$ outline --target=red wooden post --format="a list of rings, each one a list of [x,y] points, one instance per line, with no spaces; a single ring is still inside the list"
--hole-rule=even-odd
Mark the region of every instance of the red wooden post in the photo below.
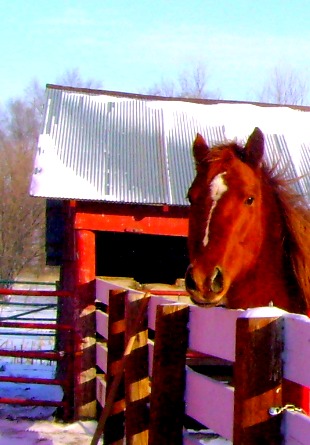
[[[234,370],[235,395],[234,416],[234,434],[233,441],[234,445],[278,445],[282,443],[281,430],[281,415],[272,417],[269,413],[270,407],[282,406],[282,356],[283,339],[282,319],[276,316],[268,318],[241,318],[237,320],[236,343],[236,358]]]
[[[283,382],[283,405],[289,404],[294,405],[298,408],[303,409],[308,416],[310,413],[310,392],[309,388],[304,387],[294,382],[284,379]]]
[[[88,230],[75,230],[76,255],[75,268],[76,272],[75,293],[76,299],[75,324],[80,341],[81,346],[80,353],[80,359],[78,364],[78,388],[76,402],[78,414],[78,418],[88,418],[96,416],[96,373],[95,364],[96,360],[95,349],[96,338],[95,317],[95,233]]]
[[[185,379],[185,366],[188,337],[187,325],[189,314],[189,309],[188,305],[177,304],[173,305],[161,305],[157,307],[155,338],[153,364],[151,393],[150,414],[149,445],[181,445],[183,442],[183,427],[185,407],[184,401]]]
[[[58,308],[58,322],[64,324],[73,324],[76,331],[76,337],[79,349],[75,355],[74,370],[74,382],[68,395],[75,419],[96,417],[96,386],[95,379],[96,375],[95,360],[95,269],[95,232],[88,230],[75,230],[76,206],[76,201],[69,201],[64,203],[65,224],[64,247],[60,280],[61,289],[68,291],[73,295],[73,299],[60,298]],[[70,339],[66,332],[62,332],[57,339],[58,349],[63,350]],[[66,366],[61,364],[57,370],[57,378],[66,378]]]

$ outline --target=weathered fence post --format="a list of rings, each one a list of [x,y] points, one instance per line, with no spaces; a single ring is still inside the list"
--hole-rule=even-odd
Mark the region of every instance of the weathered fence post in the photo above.
[[[120,290],[111,290],[109,293],[109,313],[108,336],[107,380],[107,394],[109,393],[113,380],[120,370],[120,365],[125,349],[125,299],[126,291]],[[122,378],[115,395],[113,404],[110,415],[107,419],[104,430],[104,442],[106,445],[115,444],[122,444],[124,435],[125,409],[124,378]]]
[[[271,416],[269,412],[270,407],[282,406],[282,376],[283,321],[281,317],[282,312],[276,308],[265,308],[263,314],[255,309],[246,311],[243,317],[238,318],[236,333],[236,357],[234,371],[235,394],[234,413],[234,430],[233,441],[234,445],[278,445],[282,443],[281,430],[281,415]]]
[[[183,441],[182,433],[185,408],[184,396],[185,380],[185,366],[188,337],[187,325],[189,316],[189,306],[180,304],[171,304],[169,305],[159,305],[157,308],[154,352],[152,377],[150,411],[149,445],[181,445]]]
[[[132,350],[126,361],[125,368],[125,389],[126,411],[126,424],[125,428],[126,434],[126,445],[148,445],[149,406],[148,406],[150,389],[148,371],[148,327],[147,306],[145,299],[149,300],[150,296],[138,294],[134,292],[129,291],[126,296],[125,309],[126,330],[125,339],[127,344],[134,335],[135,338]],[[141,317],[141,321],[137,323],[137,316]]]

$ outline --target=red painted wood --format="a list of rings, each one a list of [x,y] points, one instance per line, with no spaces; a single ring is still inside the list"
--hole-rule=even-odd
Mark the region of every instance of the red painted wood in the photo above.
[[[134,216],[128,215],[91,215],[78,213],[76,217],[76,228],[89,228],[92,230],[111,231],[120,232],[125,232],[160,235],[187,236],[188,230],[188,224],[187,219],[182,219],[163,217],[155,217],[157,218],[145,217],[140,220],[136,220]]]
[[[76,377],[74,397],[79,417],[91,417],[96,415],[96,383],[95,378],[85,378],[88,372],[92,375],[92,369],[96,359],[95,336],[95,269],[96,265],[95,256],[95,232],[88,230],[75,230],[75,260],[74,264],[75,274],[75,288],[76,306],[74,316],[74,324],[77,330],[80,344],[83,345],[79,355],[75,361],[75,379]],[[87,338],[89,346],[84,345]],[[84,378],[79,378],[82,374]]]
[[[95,278],[95,232],[88,230],[76,230],[76,256],[77,276],[77,280],[76,284],[80,286],[91,283]],[[93,288],[91,291],[84,289],[79,289],[79,293],[82,292],[84,297],[88,298],[92,302],[94,302]]]
[[[57,385],[61,386],[65,383],[63,380],[55,379],[40,378],[24,377],[4,376],[0,376],[0,382],[20,383],[31,384],[31,383],[36,384]]]
[[[74,326],[61,324],[53,323],[38,323],[20,322],[0,321],[0,327],[13,328],[17,328],[38,329],[43,329],[41,330],[51,329],[58,330],[71,331],[75,328],[72,327]]]
[[[45,351],[23,351],[2,350],[0,348],[0,356],[21,357],[33,359],[51,360],[56,361],[60,360],[63,358],[63,354],[61,352]]]
[[[44,297],[44,296],[48,297],[53,296],[58,297],[56,296],[63,297],[72,297],[71,293],[67,291],[63,291],[41,290],[28,290],[14,289],[0,288],[0,295],[11,295],[32,296],[37,296]]]
[[[28,399],[16,398],[8,398],[0,397],[0,403],[7,404],[16,404],[24,406],[52,406],[52,407],[56,406],[60,407],[66,405],[66,402],[59,401],[41,400]]]
[[[187,236],[188,230],[188,208],[159,206],[148,206],[109,204],[103,203],[99,204],[78,202],[76,207],[75,224],[75,229],[81,229],[105,231],[127,232],[138,233],[162,235],[183,236]]]
[[[303,409],[306,414],[310,416],[310,398],[309,389],[289,380],[285,379],[283,381],[283,405],[290,404],[294,405],[299,408]]]

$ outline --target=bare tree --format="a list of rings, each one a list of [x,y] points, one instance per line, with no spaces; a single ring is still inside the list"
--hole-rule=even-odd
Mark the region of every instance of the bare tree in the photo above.
[[[67,70],[61,77],[58,81],[61,85],[73,87],[78,88],[89,88],[98,89],[102,88],[102,84],[100,81],[96,81],[93,79],[83,79],[78,68],[72,68],[74,69]]]
[[[208,90],[209,76],[206,65],[202,63],[198,63],[190,69],[183,70],[180,74],[177,82],[166,80],[168,79],[162,79],[160,83],[156,83],[154,86],[147,90],[147,94],[168,97],[198,98],[202,99],[213,98],[220,98],[220,93]]]
[[[0,209],[0,279],[11,280],[17,276],[26,266],[42,264],[44,248],[44,222],[45,208],[43,199],[35,200],[30,197],[28,191],[33,162],[34,149],[39,131],[40,120],[33,106],[25,100],[17,99],[10,102],[6,111],[2,113],[0,135],[0,154],[1,158],[0,169],[0,190],[1,194]]]
[[[25,97],[11,100],[4,109],[0,110],[0,191],[1,195],[0,206],[0,279],[11,281],[27,266],[31,266],[37,269],[45,265],[45,199],[34,198],[29,195],[29,186],[34,163],[34,156],[43,115],[44,90],[35,79],[27,88]],[[69,86],[90,87],[96,84],[93,80],[83,81],[77,70],[73,70],[64,75],[62,83]]]
[[[258,96],[260,101],[267,103],[271,103],[287,105],[301,105],[305,104],[309,90],[309,81],[295,70],[289,67],[280,66],[274,68],[264,86],[261,93]]]

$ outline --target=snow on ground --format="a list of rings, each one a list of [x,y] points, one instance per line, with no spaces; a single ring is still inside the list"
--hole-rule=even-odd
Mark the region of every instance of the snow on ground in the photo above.
[[[63,393],[61,386],[56,386],[37,384],[13,383],[7,382],[0,382],[1,397],[14,398],[31,398],[35,400],[50,399],[48,400],[62,401]],[[55,370],[54,366],[39,363],[29,364],[15,364],[2,362],[0,370],[0,376],[30,377],[49,378],[54,378]],[[26,417],[30,419],[46,419],[53,415],[55,411],[55,407],[31,406],[26,407],[19,405],[0,404],[0,418],[4,417],[7,419],[14,419],[22,417]]]
[[[26,406],[6,404],[0,404],[0,445],[61,445],[89,445],[91,441],[97,425],[97,421],[80,421],[66,424],[55,420],[53,416],[57,409],[53,407],[33,406]],[[54,349],[54,339],[49,331],[37,332],[38,336],[32,336],[33,332],[17,329],[10,333],[7,328],[0,328],[0,349],[16,349],[31,350],[35,349],[50,350]],[[0,376],[38,377],[53,378],[55,374],[55,364],[48,361],[4,357],[0,357]],[[4,382],[0,382],[0,397],[20,398],[45,399],[60,401],[63,395],[62,388],[56,385],[28,384]],[[208,431],[196,433],[192,432],[189,436],[199,440],[200,445],[228,445],[232,443]],[[9,319],[21,314],[26,309],[10,304],[1,304],[0,309],[0,319]],[[43,318],[55,319],[55,308],[49,308],[41,312],[33,313],[33,317],[39,320]],[[33,298],[12,296],[8,298],[10,303],[26,301],[30,304]],[[52,303],[55,298],[44,298],[44,302]]]
[[[28,445],[89,445],[95,431],[97,423],[96,421],[83,421],[67,424],[55,421],[53,417],[55,411],[54,407],[12,405],[2,404],[0,407],[0,445],[15,445],[19,444]],[[63,394],[62,390],[59,386],[0,382],[0,391],[1,397],[14,397],[40,399],[61,400]],[[30,377],[38,377],[53,378],[55,369],[54,366],[38,363],[28,364],[18,363],[14,364],[2,361],[0,375],[6,375]]]
[[[43,445],[89,445],[97,425],[96,421],[77,422],[66,424],[54,421],[53,416],[57,408],[40,406],[26,406],[6,404],[0,404],[0,445],[13,445],[17,444],[30,445],[38,444]],[[54,350],[54,338],[51,331],[37,331],[21,329],[13,329],[0,328],[1,337],[0,344],[0,349],[33,350]],[[48,361],[9,357],[0,357],[0,376],[29,377],[53,378],[55,374],[55,363]],[[60,401],[64,395],[61,386],[51,385],[0,382],[0,396],[9,398],[46,399]],[[0,307],[0,316],[2,320],[17,320],[16,317],[23,317],[21,314],[36,308],[31,306],[32,302],[38,302],[38,297],[30,297],[10,296]],[[39,320],[45,318],[55,320],[55,307],[50,307],[43,311],[31,313],[32,318]],[[41,302],[52,304],[56,302],[55,298],[42,298]],[[53,289],[55,286],[40,286],[39,289]],[[26,302],[30,304],[26,307],[13,304]],[[26,290],[31,286],[18,286]],[[33,335],[35,331],[37,335]]]
[[[57,423],[51,420],[47,421],[16,420],[14,421],[0,419],[0,445],[20,445],[21,443],[24,445],[90,445],[96,426],[96,422],[94,421],[77,422],[70,424],[65,424]]]

